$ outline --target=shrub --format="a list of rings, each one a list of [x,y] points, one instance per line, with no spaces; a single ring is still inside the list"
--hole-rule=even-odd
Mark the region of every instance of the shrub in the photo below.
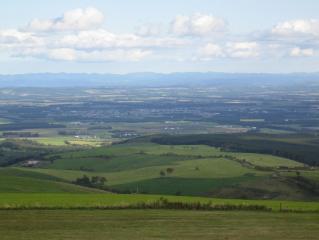
[[[172,174],[174,172],[174,168],[167,168],[166,171],[167,174]]]
[[[163,177],[167,176],[166,175],[164,171],[162,169],[160,172],[160,176]]]

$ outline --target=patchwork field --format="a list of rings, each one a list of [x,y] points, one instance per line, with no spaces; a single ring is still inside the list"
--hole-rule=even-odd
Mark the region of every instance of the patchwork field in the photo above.
[[[91,178],[96,176],[106,178],[106,190],[124,193],[143,193],[177,195],[204,196],[231,198],[262,199],[293,199],[297,200],[312,199],[317,199],[316,189],[318,170],[307,166],[302,163],[286,158],[266,154],[248,153],[225,151],[220,148],[203,145],[163,145],[152,143],[148,140],[137,140],[105,147],[101,147],[84,150],[70,151],[57,154],[48,154],[38,162],[36,166],[27,168],[17,164],[7,169],[23,172],[36,173],[51,177],[58,181],[65,183],[71,183],[84,176]],[[2,187],[0,191],[5,192],[7,188]]]
[[[260,75],[240,76],[246,80],[239,81],[222,75],[216,76],[216,81],[205,80],[189,74],[190,80],[169,81],[161,76],[153,85],[150,74],[136,85],[129,81],[115,80],[104,86],[96,85],[73,86],[79,76],[68,75],[59,80],[62,74],[50,75],[42,74],[39,78],[43,87],[0,88],[0,240],[21,240],[148,239],[153,240],[164,239],[283,240],[309,240],[318,239],[319,233],[319,109],[317,76],[303,86],[288,75],[267,82],[272,75],[265,75],[260,83],[254,82]],[[59,81],[65,83],[69,77],[71,81],[69,87],[56,87]],[[15,83],[9,74],[1,79],[8,83]],[[84,75],[90,82],[101,75]],[[31,87],[37,80],[37,75],[30,75]],[[46,83],[52,84],[56,88],[45,88]],[[27,84],[20,79],[16,84]],[[175,74],[174,79],[182,76]]]
[[[102,146],[100,145],[108,143],[106,141],[91,139],[78,139],[70,137],[50,137],[46,138],[42,138],[30,139],[41,144],[47,145],[60,146],[75,145],[97,147]]]

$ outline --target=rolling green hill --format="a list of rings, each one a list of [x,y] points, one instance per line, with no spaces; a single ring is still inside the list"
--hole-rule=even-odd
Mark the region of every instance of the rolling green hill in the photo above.
[[[163,145],[152,143],[147,139],[132,141],[107,147],[102,147],[78,151],[46,155],[42,164],[35,168],[22,168],[17,165],[12,169],[49,176],[59,181],[72,182],[84,175],[91,177],[98,176],[107,178],[106,184],[110,190],[122,193],[144,193],[178,195],[207,196],[229,198],[262,199],[297,199],[306,200],[319,198],[318,187],[318,170],[293,160],[268,154],[248,153],[225,151],[220,148],[203,145]]]
[[[319,140],[317,136],[304,134],[305,135],[299,134],[266,134],[247,133],[243,134],[209,134],[187,135],[168,135],[152,137],[151,141],[159,144],[176,145],[195,145],[202,144],[215,147],[219,147],[229,151],[256,153],[270,154],[294,160],[308,165],[317,166],[319,165],[319,160],[317,156],[319,155]]]
[[[57,178],[46,174],[29,171],[25,171],[20,169],[2,168],[0,171],[0,192],[11,193],[19,193],[23,192],[28,193],[40,193],[38,192],[47,193],[83,193],[98,192],[97,190],[93,189],[86,188],[65,182],[64,182]]]

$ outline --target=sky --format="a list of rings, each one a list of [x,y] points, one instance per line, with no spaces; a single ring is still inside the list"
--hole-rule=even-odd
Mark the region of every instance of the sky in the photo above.
[[[49,1],[31,0],[25,1],[11,0],[0,2],[0,74],[11,74],[49,72],[106,73],[155,72],[235,72],[258,73],[319,72],[319,0],[313,0],[146,0],[90,0],[61,0]]]

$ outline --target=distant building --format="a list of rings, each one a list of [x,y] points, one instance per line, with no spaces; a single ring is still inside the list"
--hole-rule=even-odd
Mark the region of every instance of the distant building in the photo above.
[[[25,162],[21,165],[24,167],[33,167],[37,166],[40,162],[41,161],[33,160],[29,160]]]

